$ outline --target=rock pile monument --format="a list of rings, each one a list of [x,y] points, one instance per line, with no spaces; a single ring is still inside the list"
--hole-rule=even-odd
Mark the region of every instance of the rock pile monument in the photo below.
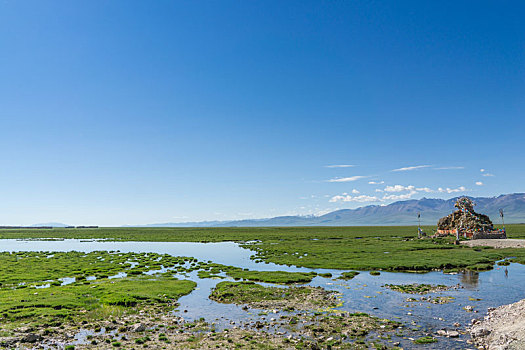
[[[457,238],[462,237],[475,239],[488,238],[506,238],[505,230],[494,230],[493,223],[487,215],[476,213],[474,209],[475,203],[467,197],[459,197],[455,204],[456,211],[445,217],[441,218],[438,222],[438,228],[437,235],[443,235],[454,234]]]

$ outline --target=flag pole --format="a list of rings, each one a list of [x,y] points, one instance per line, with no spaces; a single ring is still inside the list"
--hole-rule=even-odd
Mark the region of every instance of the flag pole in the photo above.
[[[420,213],[419,211],[417,215],[418,217],[418,238],[421,238],[421,234],[420,223]]]

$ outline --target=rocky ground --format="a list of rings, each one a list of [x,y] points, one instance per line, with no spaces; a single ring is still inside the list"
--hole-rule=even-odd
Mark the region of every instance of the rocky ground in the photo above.
[[[489,314],[482,319],[473,321],[473,325],[469,329],[473,342],[479,349],[496,350],[502,350],[506,349],[513,350],[521,350],[525,349],[525,299],[515,303],[503,306],[493,309],[489,309]]]
[[[0,337],[0,348],[5,349],[143,349],[238,349],[367,349],[371,348],[382,349],[395,348],[399,343],[392,338],[404,335],[405,328],[401,323],[379,318],[363,313],[352,313],[336,311],[331,308],[337,304],[336,295],[321,288],[307,287],[293,287],[286,289],[259,286],[265,294],[258,294],[255,299],[272,297],[272,293],[278,290],[282,297],[275,299],[268,299],[239,303],[239,298],[234,299],[247,311],[260,316],[260,320],[244,321],[231,321],[228,327],[219,329],[213,322],[202,319],[191,322],[151,306],[144,308],[136,313],[110,317],[103,321],[83,321],[79,324],[65,322],[59,325],[49,325],[42,327],[22,326],[16,329],[8,336]],[[257,286],[251,283],[233,283],[243,288]],[[241,292],[258,290],[252,288]],[[239,297],[248,297],[242,293]],[[320,308],[328,308],[321,312]]]
[[[107,321],[78,325],[65,325],[43,329],[34,329],[30,327],[22,327],[17,329],[14,336],[0,338],[0,348],[5,349],[142,349],[232,349],[236,348],[249,349],[340,349],[344,348],[361,349],[377,348],[384,349],[395,347],[395,342],[388,342],[393,332],[402,332],[403,326],[396,322],[381,319],[364,314],[339,313],[335,314],[299,314],[295,316],[286,315],[277,310],[277,314],[273,314],[260,322],[234,322],[229,329],[217,330],[213,324],[207,322],[203,319],[192,322],[169,315],[151,317],[145,314],[127,316]]]
[[[486,246],[496,248],[525,248],[525,239],[478,239],[476,240],[461,241],[461,244],[471,247],[482,246]]]

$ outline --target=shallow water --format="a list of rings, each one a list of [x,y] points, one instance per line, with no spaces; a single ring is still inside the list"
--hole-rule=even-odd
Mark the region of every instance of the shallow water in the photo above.
[[[401,321],[409,328],[420,329],[409,333],[407,337],[418,337],[426,332],[433,333],[442,328],[453,329],[453,323],[458,322],[463,330],[472,318],[480,318],[487,312],[487,308],[515,302],[525,297],[525,265],[513,264],[507,267],[496,266],[494,270],[479,273],[471,272],[451,275],[440,272],[431,272],[422,274],[381,272],[381,276],[372,276],[367,272],[363,272],[350,281],[335,280],[342,271],[338,270],[300,268],[273,264],[257,263],[250,259],[252,252],[232,242],[210,243],[166,242],[121,242],[98,240],[82,240],[68,239],[51,241],[21,240],[0,240],[0,251],[76,251],[87,252],[96,251],[147,252],[194,257],[202,261],[211,261],[222,264],[257,270],[277,270],[295,272],[302,271],[329,272],[333,274],[332,278],[316,277],[310,284],[339,292],[344,303],[338,310],[353,312],[364,312],[380,317]],[[198,279],[196,271],[187,275],[178,277],[192,279],[198,283],[197,289],[180,299],[180,307],[173,313],[188,320],[204,317],[209,321],[216,323],[218,329],[231,326],[233,321],[237,327],[240,323],[261,320],[264,316],[267,320],[273,315],[263,316],[258,315],[260,310],[243,310],[240,306],[216,303],[208,298],[211,290],[221,280],[213,279]],[[417,299],[421,296],[394,292],[382,286],[386,284],[409,284],[412,283],[439,284],[450,286],[460,285],[460,289],[428,294],[425,296],[450,296],[455,298],[452,303],[436,305],[425,301],[405,302],[406,298],[412,297]],[[425,346],[425,348],[465,348],[466,344],[454,339],[440,338],[440,342]],[[413,347],[411,340],[397,338],[405,348]],[[473,306],[476,312],[468,312],[463,309],[467,305]],[[461,335],[460,340],[465,341],[469,336]],[[505,275],[505,267],[509,272]]]

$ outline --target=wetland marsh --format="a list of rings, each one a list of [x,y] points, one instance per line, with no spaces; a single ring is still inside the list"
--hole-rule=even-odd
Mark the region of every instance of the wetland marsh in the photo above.
[[[515,302],[524,297],[525,266],[521,265],[525,255],[520,249],[498,249],[457,246],[446,240],[414,239],[411,227],[369,228],[126,229],[72,230],[2,230],[0,244],[0,346],[30,348],[36,344],[52,348],[108,348],[222,348],[369,348],[465,348],[468,337],[464,332],[471,319],[483,316],[487,308]],[[511,236],[522,238],[523,225],[512,225]],[[443,335],[443,329],[458,333],[452,337]],[[130,241],[124,240],[129,229]]]

